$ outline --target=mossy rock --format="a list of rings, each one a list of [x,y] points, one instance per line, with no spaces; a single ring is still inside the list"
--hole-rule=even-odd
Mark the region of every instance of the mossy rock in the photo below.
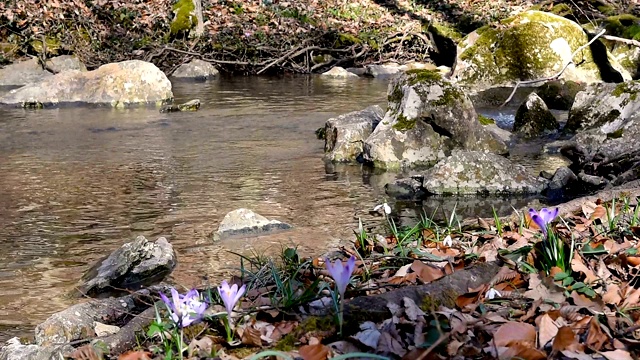
[[[556,131],[559,127],[558,121],[548,109],[544,101],[536,94],[532,93],[522,105],[518,109],[515,116],[514,126],[513,128],[514,132],[524,135],[526,137],[533,137],[538,136],[550,131]]]
[[[192,0],[180,0],[173,5],[172,9],[175,15],[171,23],[170,28],[170,32],[172,35],[176,35],[187,32],[194,28],[197,24],[197,19],[195,13],[195,7]]]
[[[607,34],[624,38],[636,40],[640,40],[640,18],[630,14],[623,14],[621,15],[611,16],[605,19],[603,22],[604,27],[607,32]]]
[[[457,65],[453,78],[470,87],[482,89],[498,86],[509,86],[521,80],[537,79],[554,75],[571,60],[578,65],[567,68],[562,75],[563,79],[590,83],[604,80],[597,61],[588,47],[577,53],[572,60],[571,54],[590,40],[579,24],[554,14],[538,11],[527,11],[510,18],[503,20],[496,26],[485,26],[466,36],[459,44]],[[611,56],[610,63],[614,70],[622,79],[630,79],[630,75]]]
[[[57,55],[62,47],[60,40],[55,38],[47,37],[44,42],[46,45],[46,53],[49,55]],[[42,40],[34,40],[30,42],[31,47],[38,53],[42,53],[44,49]]]
[[[550,109],[565,110],[570,110],[577,94],[579,92],[585,89],[585,85],[573,81],[553,80],[546,83],[536,89],[536,92],[544,102]]]

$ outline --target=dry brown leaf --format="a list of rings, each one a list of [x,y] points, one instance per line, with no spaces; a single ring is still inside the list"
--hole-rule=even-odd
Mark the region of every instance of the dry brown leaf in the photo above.
[[[583,282],[587,284],[593,283],[599,279],[594,272],[590,268],[585,265],[584,261],[576,251],[571,262],[571,267],[574,271],[579,272],[584,274],[586,278]]]
[[[622,293],[620,287],[616,284],[610,284],[608,285],[607,286],[607,291],[602,297],[603,301],[608,304],[617,305],[622,301]]]
[[[527,343],[518,342],[514,342],[505,350],[500,352],[500,359],[512,359],[535,360],[540,360],[547,359],[547,354],[544,352],[537,349],[533,346]]]
[[[325,345],[321,344],[316,344],[314,345],[304,345],[299,348],[298,352],[304,360],[325,360],[329,357],[330,353],[330,348]]]
[[[565,350],[576,351],[579,344],[575,334],[571,328],[567,326],[563,326],[558,329],[558,333],[554,339],[552,346],[553,351],[557,353]]]
[[[455,301],[457,307],[461,309],[465,308],[466,307],[471,304],[475,303],[479,300],[480,296],[488,287],[488,284],[481,289],[482,290],[470,292],[458,296]]]
[[[600,351],[600,355],[604,356],[607,360],[633,360],[633,358],[629,352],[625,350],[617,349],[618,350],[601,352]]]
[[[597,312],[602,312],[604,305],[601,299],[594,299],[590,298],[583,294],[579,293],[576,291],[572,291],[571,296],[576,306],[583,307],[590,309]]]
[[[85,345],[78,348],[71,353],[67,357],[77,360],[102,360],[103,356],[102,351],[98,350],[91,345]]]
[[[515,321],[511,321],[501,325],[494,334],[494,340],[497,347],[507,346],[514,341],[519,341],[529,343],[531,347],[535,347],[536,335],[536,330],[534,326],[530,324]]]
[[[242,333],[241,338],[242,344],[252,346],[262,346],[261,331],[251,326],[247,326]]]
[[[418,274],[418,278],[425,283],[428,283],[438,279],[446,275],[444,270],[438,268],[422,262],[423,261],[415,260],[411,265],[411,270]]]
[[[606,219],[607,215],[607,211],[606,210],[602,205],[597,205],[589,217],[590,220],[601,219]],[[586,213],[585,216],[587,216]]]
[[[555,323],[548,314],[545,314],[539,318],[539,325],[538,323],[539,330],[538,343],[539,341],[538,347],[543,349],[545,345],[555,337],[558,332],[558,328]]]
[[[540,274],[531,274],[529,281],[529,290],[524,293],[524,296],[535,300],[542,299],[546,301],[552,301],[558,303],[563,303],[566,299],[564,295],[564,289],[555,284],[552,278],[548,277],[544,277]]]
[[[586,346],[593,350],[597,351],[601,350],[604,344],[608,342],[609,338],[602,330],[599,322],[596,316],[593,316],[589,324],[589,328],[586,340]]]

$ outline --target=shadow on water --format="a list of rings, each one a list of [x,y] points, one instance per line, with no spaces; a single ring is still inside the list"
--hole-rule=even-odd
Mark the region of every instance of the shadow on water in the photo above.
[[[230,253],[251,251],[275,253],[284,245],[297,245],[304,255],[319,255],[328,249],[350,241],[359,216],[365,218],[373,206],[386,200],[383,186],[398,174],[373,174],[357,166],[326,167],[322,159],[323,143],[315,139],[314,131],[331,117],[375,104],[385,105],[387,83],[364,78],[346,82],[309,77],[256,78],[239,77],[204,83],[175,83],[174,88],[177,103],[197,98],[203,103],[199,112],[162,114],[154,109],[65,108],[39,111],[0,108],[0,247],[0,342],[12,336],[31,336],[33,327],[51,314],[78,301],[68,297],[82,274],[92,263],[139,234],[152,239],[165,235],[178,252],[179,265],[168,280],[183,287],[202,286],[208,282],[217,283],[239,265],[238,258]],[[244,206],[264,215],[291,223],[296,230],[259,238],[212,242],[211,235],[226,212]],[[429,213],[436,207],[449,211],[455,205],[459,214],[466,216],[489,215],[492,205],[506,212],[520,200],[433,198],[419,204],[393,204],[408,223],[422,206]],[[533,173],[544,160],[527,163]]]

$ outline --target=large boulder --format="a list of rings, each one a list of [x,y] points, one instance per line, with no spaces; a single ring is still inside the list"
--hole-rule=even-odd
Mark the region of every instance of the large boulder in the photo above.
[[[106,105],[116,107],[123,107],[135,104],[161,104],[173,98],[171,83],[164,73],[153,64],[138,60],[130,60],[117,63],[106,64],[93,71],[85,72],[74,70],[64,71],[60,73],[11,91],[0,98],[0,104],[27,106],[31,104],[37,104],[41,107],[69,104],[83,104]]]
[[[533,137],[541,135],[547,132],[556,131],[560,126],[554,115],[549,110],[543,100],[535,93],[531,93],[523,104],[518,109],[515,116],[513,131],[526,137]]]
[[[31,83],[40,81],[53,75],[48,71],[44,70],[38,59],[34,59],[18,62],[4,67],[0,69],[0,86],[14,87],[21,86]]]
[[[423,187],[431,194],[478,194],[482,195],[499,194],[535,194],[540,193],[545,189],[546,180],[530,175],[524,167],[516,164],[501,156],[489,153],[473,151],[456,151],[453,155],[442,160],[424,173]]]
[[[195,59],[187,63],[181,65],[170,75],[174,78],[188,80],[208,80],[219,76],[219,71],[210,63],[206,61],[199,59]]]
[[[481,89],[498,86],[510,86],[521,80],[539,79],[557,74],[571,59],[571,55],[580,47],[588,43],[588,36],[579,24],[555,14],[532,10],[524,12],[502,21],[496,26],[487,25],[466,36],[458,45],[457,64],[452,79],[476,89]],[[617,82],[631,78],[630,74],[620,66],[605,48],[592,52],[592,47],[587,47],[573,56],[574,63],[563,72],[560,78],[589,83],[604,81]]]
[[[453,149],[477,150],[503,154],[508,152],[506,145],[495,135],[480,124],[473,105],[469,99],[459,87],[445,79],[437,71],[423,70],[412,70],[390,81],[388,91],[388,109],[383,119],[365,142],[364,151],[364,159],[381,168],[395,168],[429,166],[449,155]]]
[[[139,236],[132,242],[124,244],[104,259],[98,262],[86,272],[82,279],[82,284],[78,287],[79,291],[90,296],[100,296],[113,293],[113,289],[125,289],[134,290],[158,282],[171,273],[177,263],[176,255],[172,245],[163,237],[158,238],[155,242],[150,242],[143,236]]]
[[[277,231],[291,229],[291,225],[275,220],[270,220],[261,215],[254,212],[248,209],[240,208],[226,214],[213,237],[216,241],[231,237],[254,236],[262,235]]]
[[[36,58],[12,64],[0,69],[0,86],[15,87],[23,86],[27,84],[41,81],[53,75],[50,71],[45,70],[40,63]],[[68,55],[62,55],[47,60],[46,64],[46,68],[56,73],[67,70],[74,70],[85,71],[87,70],[84,64],[74,56]]]
[[[377,105],[367,107],[363,110],[352,112],[327,120],[324,130],[325,138],[325,159],[335,162],[354,162],[361,160],[364,142],[369,136],[382,119],[384,112],[381,107]]]

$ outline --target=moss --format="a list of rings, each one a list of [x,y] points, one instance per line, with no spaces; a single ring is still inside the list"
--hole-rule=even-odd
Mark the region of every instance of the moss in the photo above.
[[[618,84],[614,90],[612,91],[612,95],[616,97],[619,97],[624,94],[629,94],[629,100],[634,101],[636,100],[637,96],[640,91],[640,86],[634,86],[631,84],[637,84],[634,82],[635,83],[628,82],[624,82],[619,84]]]
[[[363,41],[362,40],[351,34],[345,33],[338,33],[338,38],[336,42],[336,45],[340,47],[345,46],[350,46],[355,44],[359,44]]]
[[[436,82],[442,80],[442,75],[437,70],[421,69],[413,69],[405,72],[409,77],[408,82],[410,85],[414,85],[418,83],[425,82]]]
[[[456,43],[463,39],[463,35],[458,31],[452,27],[447,24],[435,22],[425,29],[423,26],[423,31],[428,31],[435,32],[442,36],[446,37],[452,40]]]
[[[456,291],[450,288],[446,288],[437,296],[428,295],[423,298],[420,307],[423,311],[428,312],[435,310],[442,306],[450,308],[454,308],[456,306],[455,302],[459,295]]]
[[[397,118],[395,124],[391,127],[394,127],[392,128],[398,131],[405,132],[414,128],[416,124],[416,119],[409,119],[404,116],[405,115],[399,114],[398,113]]]
[[[549,12],[554,14],[565,17],[564,16],[572,14],[573,12],[570,6],[566,4],[562,3],[561,4],[557,4],[550,9]]]
[[[404,95],[402,90],[402,86],[399,84],[394,84],[392,90],[388,95],[387,99],[389,103],[399,104],[402,100]]]
[[[640,40],[640,18],[630,14],[621,14],[623,15],[610,16],[604,20],[605,28],[608,34],[629,39]]]
[[[315,132],[316,138],[320,140],[322,140],[326,139],[326,128],[324,127],[319,127]]]
[[[197,23],[196,17],[194,13],[195,7],[192,0],[180,0],[172,6],[175,16],[170,26],[170,31],[172,35],[175,35],[189,30],[193,28]]]
[[[599,5],[601,6],[597,6],[597,10],[601,13],[607,16],[611,16],[616,14],[616,10],[612,7],[607,5]]]
[[[488,125],[495,124],[495,120],[491,118],[485,116],[481,114],[478,114],[478,119],[481,125]]]
[[[275,344],[274,349],[277,350],[286,352],[291,351],[295,349],[295,345],[297,341],[296,337],[293,336],[293,332],[285,336]]]
[[[621,128],[617,130],[610,133],[606,133],[608,134],[606,135],[608,139],[615,139],[620,138],[622,137],[624,133],[624,129]]]
[[[44,105],[40,102],[36,101],[33,101],[29,102],[25,102],[21,103],[21,107],[25,109],[43,109],[44,107]]]
[[[61,47],[61,43],[58,39],[50,37],[45,38],[46,49],[46,53],[56,55],[58,54]],[[40,40],[33,40],[30,44],[33,49],[38,53],[43,53],[43,42]]]

